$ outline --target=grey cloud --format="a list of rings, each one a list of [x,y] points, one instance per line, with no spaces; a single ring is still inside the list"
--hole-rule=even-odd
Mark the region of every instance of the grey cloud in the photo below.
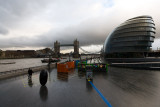
[[[103,44],[106,38],[111,31],[120,24],[123,23],[124,19],[119,20],[118,19],[118,18],[113,19],[108,20],[110,19],[104,20],[108,17],[104,16],[103,17],[99,17],[92,19],[86,20],[77,25],[74,25],[67,27],[59,29],[51,29],[50,32],[48,32],[44,34],[35,36],[36,37],[24,37],[18,38],[20,37],[15,38],[11,38],[9,42],[5,47],[17,46],[22,47],[28,46],[29,47],[53,47],[53,43],[57,40],[64,44],[64,43],[68,44],[73,42],[76,38],[80,41],[80,45],[83,46],[91,45],[92,44],[96,45],[97,44]],[[112,23],[114,22],[111,20],[118,20],[116,23]],[[159,33],[159,31],[155,31],[158,33]],[[156,28],[158,26],[157,24]],[[155,37],[158,38],[158,36]],[[13,45],[10,45],[11,44]]]
[[[153,16],[153,19],[155,22],[157,30],[156,31],[156,38],[158,38],[160,34],[160,22],[159,24],[160,15],[155,11],[159,8],[153,6],[149,6],[145,5],[148,10],[148,7],[152,7],[153,10],[142,12],[144,11],[134,10],[129,11],[124,7],[118,6],[114,6],[117,2],[109,4],[107,8],[111,6],[113,7],[108,10],[106,8],[102,8],[102,14],[96,13],[99,15],[92,15],[96,11],[90,12],[89,8],[90,6],[90,0],[83,3],[78,0],[69,0],[65,1],[57,0],[6,0],[0,0],[0,22],[3,27],[3,29],[0,25],[0,33],[7,35],[9,28],[15,28],[19,25],[20,26],[25,26],[25,20],[32,20],[32,17],[38,17],[44,19],[41,21],[46,21],[50,23],[54,28],[49,31],[42,34],[37,35],[33,35],[33,37],[21,36],[23,37],[17,37],[14,35],[9,39],[6,38],[0,39],[1,47],[23,47],[27,46],[32,47],[52,47],[54,42],[54,41],[58,40],[62,43],[72,43],[76,38],[80,41],[80,45],[83,46],[94,44],[103,44],[106,38],[111,31],[126,20],[130,18],[145,14]]]
[[[2,24],[8,27],[14,27],[18,25],[18,24],[21,25],[18,23],[24,23],[22,22],[29,18],[30,18],[37,14],[42,12],[48,5],[49,3],[50,5],[50,0],[22,0],[0,0],[0,13],[1,17],[0,18],[1,24]]]
[[[9,33],[10,32],[6,29],[8,28],[5,28],[1,26],[0,27],[0,33],[1,35],[5,35]]]
[[[37,37],[39,37],[38,41],[41,41],[42,45],[44,44],[44,46],[49,46],[49,45],[53,46],[53,44],[52,43],[57,40],[61,42],[62,43],[72,43],[75,38],[76,40],[76,38],[80,41],[80,45],[83,46],[94,44],[103,44],[106,38],[112,31],[115,28],[120,24],[124,22],[124,21],[128,19],[128,18],[124,19],[125,18],[119,19],[119,17],[114,16],[116,17],[111,16],[110,18],[107,18],[107,16],[103,16],[95,18],[87,20],[86,20],[77,25],[73,25],[65,28],[63,29],[56,30],[56,31],[53,29],[49,32],[43,35],[39,36]],[[158,19],[153,17],[154,22],[155,20],[156,26],[157,28],[155,37],[158,38],[159,38],[160,30],[159,28],[160,26],[157,22],[158,22]],[[133,18],[131,17],[130,17],[129,18]],[[136,17],[135,15],[134,17]],[[159,17],[158,15],[157,17]],[[112,17],[114,18],[111,18]]]
[[[41,43],[47,42],[46,43],[45,45],[50,44],[57,40],[61,42],[62,43],[73,43],[74,40],[77,39],[80,41],[80,45],[83,46],[94,44],[103,44],[105,40],[108,35],[114,28],[120,24],[120,21],[116,23],[112,23],[112,21],[104,20],[107,19],[107,16],[100,16],[95,18],[86,20],[82,22],[77,25],[73,25],[62,29],[55,30],[53,29],[49,32],[45,34],[40,35],[42,36],[37,36],[37,38],[39,37],[38,41],[41,41]],[[44,39],[41,39],[42,38]]]

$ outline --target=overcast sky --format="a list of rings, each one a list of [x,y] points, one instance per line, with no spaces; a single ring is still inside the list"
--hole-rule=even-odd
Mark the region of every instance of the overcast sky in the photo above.
[[[0,48],[4,50],[7,49],[39,49],[45,47],[53,47],[53,43],[57,40],[63,43],[71,43],[77,38],[80,42],[80,46],[90,46],[93,48],[95,45],[95,49],[99,50],[101,44],[103,44],[107,36],[113,29],[126,20],[130,18],[142,15],[148,15],[152,16],[155,22],[156,26],[156,39],[153,45],[154,50],[155,49],[160,46],[160,39],[160,16],[159,12],[160,4],[160,0],[0,0]]]

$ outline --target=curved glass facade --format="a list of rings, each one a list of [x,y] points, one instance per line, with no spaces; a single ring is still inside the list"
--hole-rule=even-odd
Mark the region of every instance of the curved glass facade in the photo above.
[[[155,36],[155,26],[154,21],[153,21],[151,16],[140,16],[128,20],[123,23],[116,28],[114,30],[106,39],[105,43],[104,44],[104,52],[105,54],[120,53],[142,52],[146,52],[150,51],[150,47],[152,46],[152,42],[154,41]]]

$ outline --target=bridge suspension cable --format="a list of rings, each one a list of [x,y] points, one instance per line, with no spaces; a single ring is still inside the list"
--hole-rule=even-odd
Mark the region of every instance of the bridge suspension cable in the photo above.
[[[101,50],[96,52],[91,52],[87,51],[81,47],[78,48],[85,53],[90,54],[97,54],[101,52]],[[51,47],[51,51],[48,53],[53,54],[54,50],[53,52],[54,47]]]
[[[101,51],[102,50],[95,52],[90,52],[85,50],[81,47],[78,48],[81,49],[84,53],[93,54],[100,53]]]

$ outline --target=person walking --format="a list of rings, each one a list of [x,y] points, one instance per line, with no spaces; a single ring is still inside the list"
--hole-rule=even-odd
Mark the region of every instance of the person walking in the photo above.
[[[28,73],[28,78],[30,78],[31,79],[33,71],[31,71],[33,70],[29,68]]]

